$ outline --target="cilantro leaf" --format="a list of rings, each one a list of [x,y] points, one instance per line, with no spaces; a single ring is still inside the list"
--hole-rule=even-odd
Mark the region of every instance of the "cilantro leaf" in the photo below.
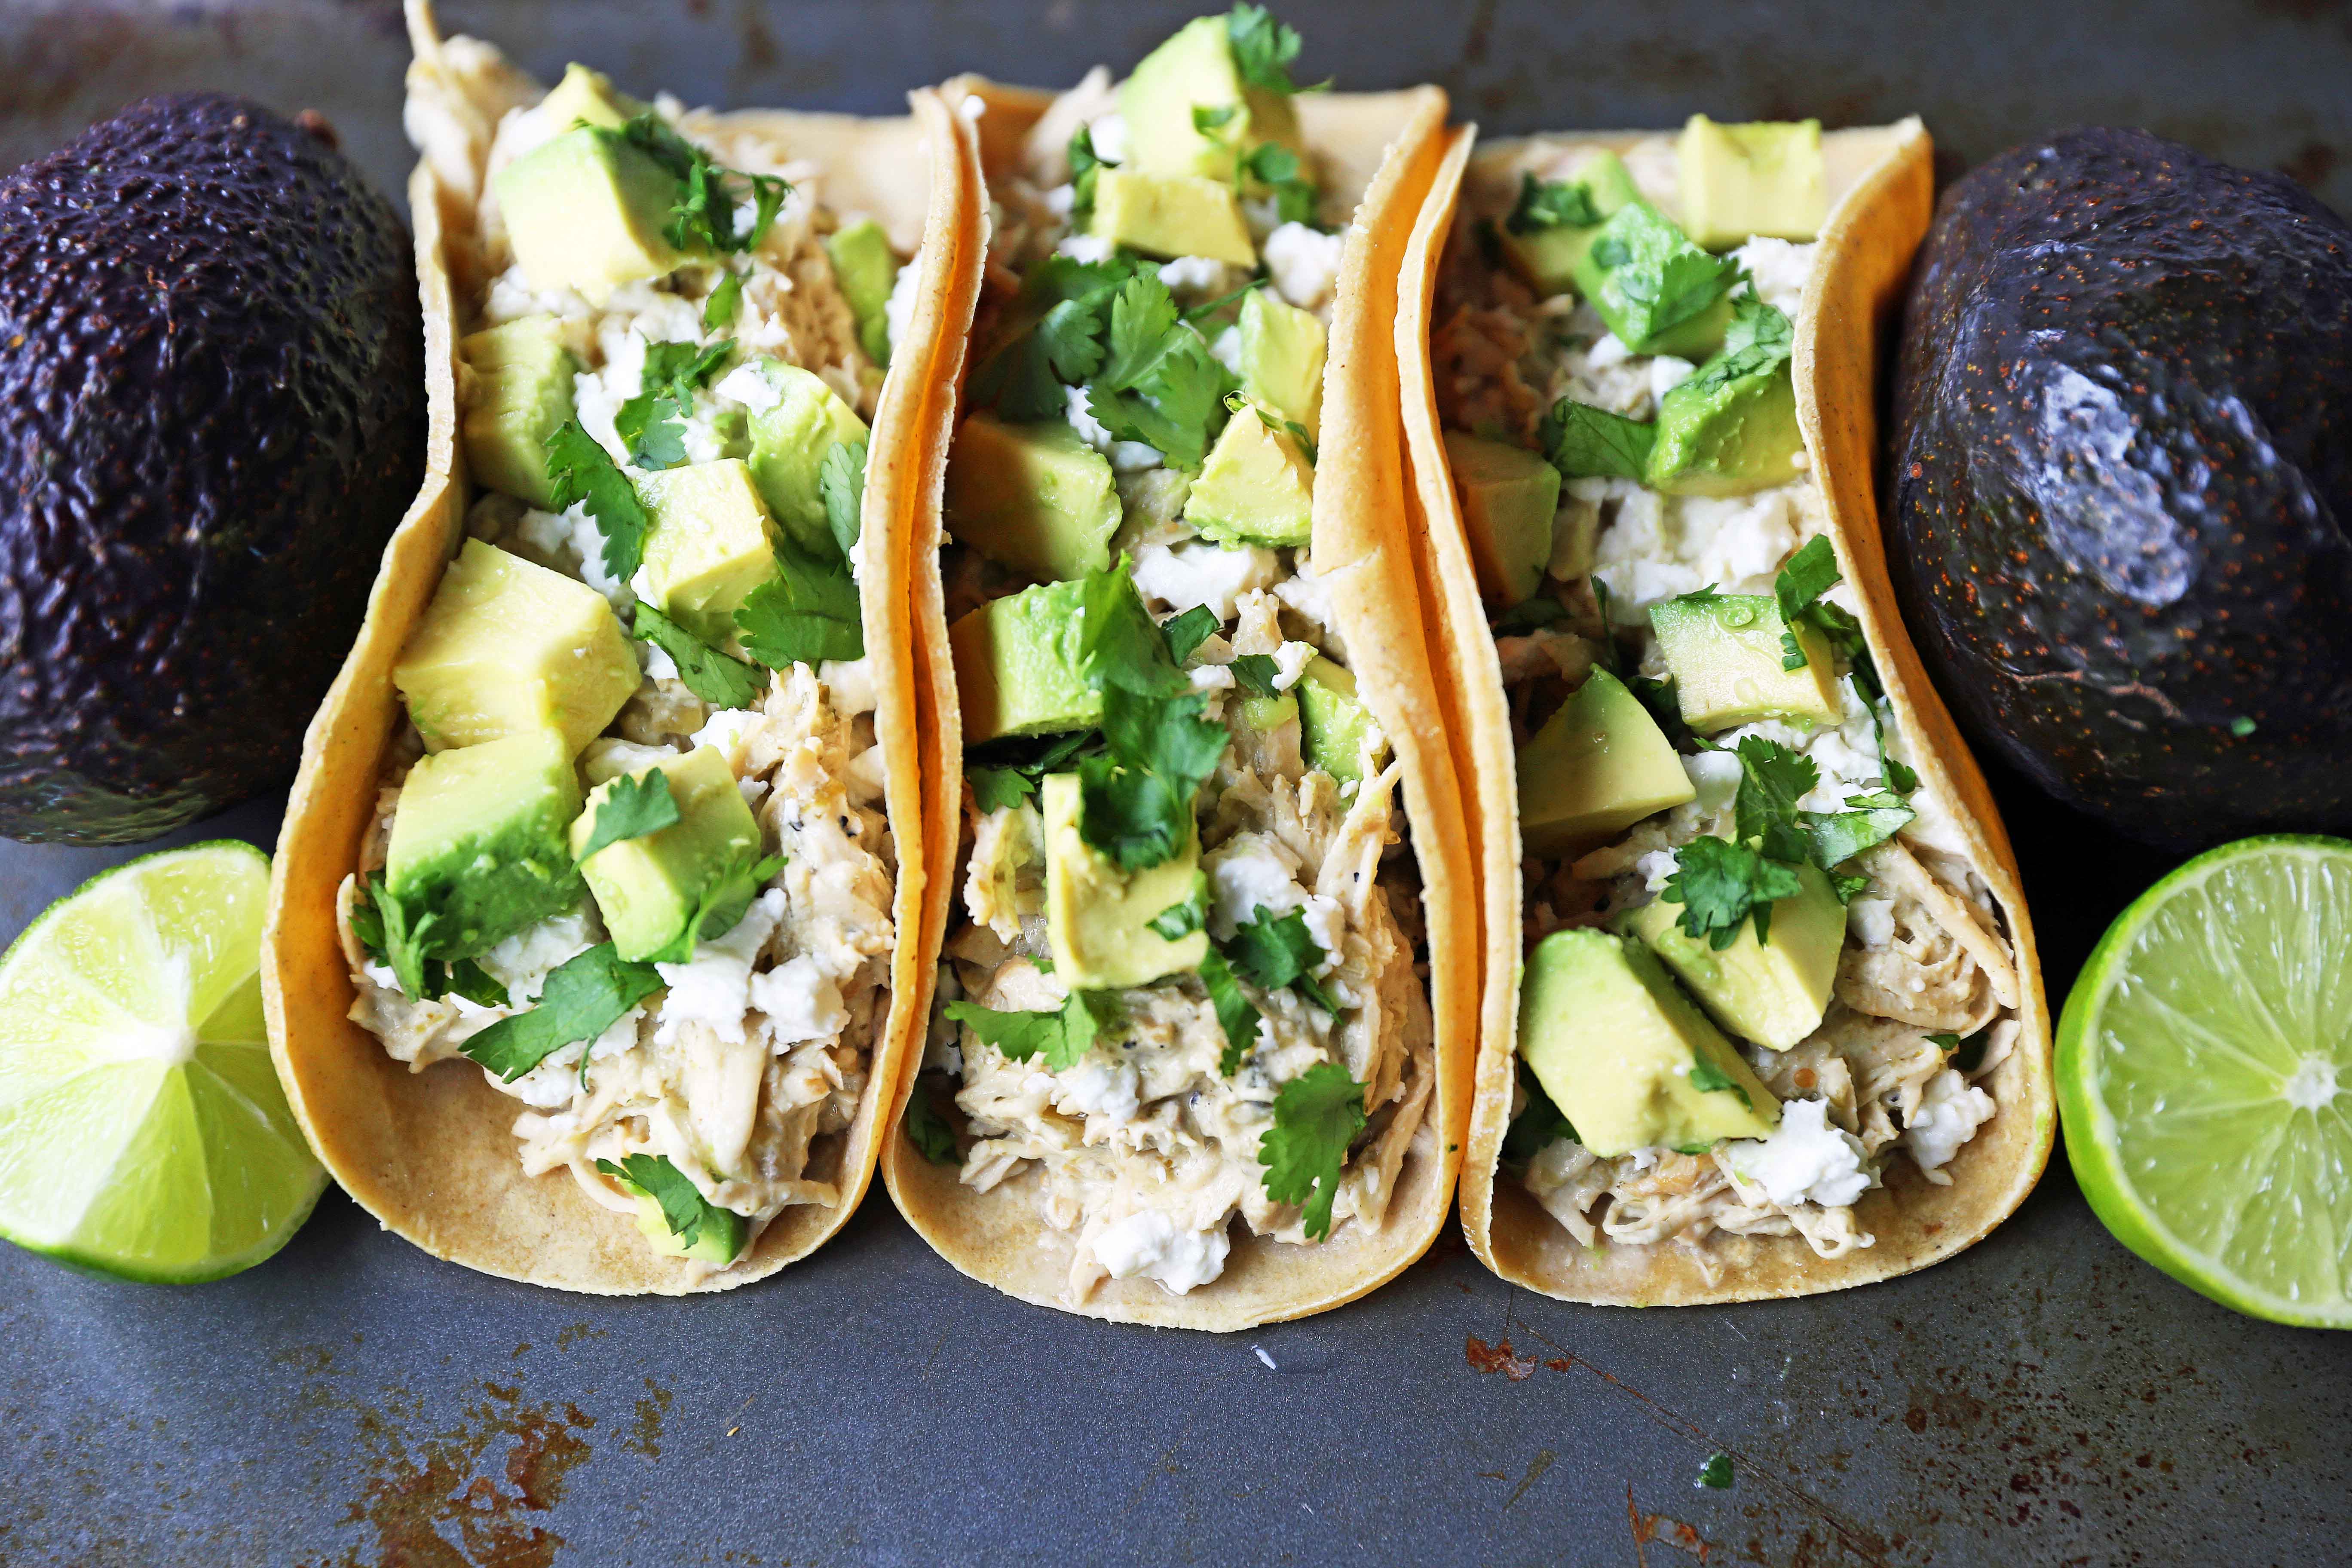
[[[1205,954],[1198,972],[1218,1018],[1226,1043],[1220,1058],[1220,1074],[1229,1078],[1238,1072],[1246,1056],[1256,1046],[1258,1028],[1263,1015],[1246,996],[1224,959],[1213,950]]]
[[[1549,1096],[1532,1072],[1521,1070],[1517,1080],[1527,1096],[1527,1103],[1509,1124],[1500,1151],[1503,1163],[1520,1168],[1557,1140],[1579,1141],[1575,1129]]]
[[[1276,205],[1276,215],[1280,221],[1313,225],[1321,194],[1316,183],[1305,175],[1300,158],[1287,147],[1270,142],[1259,145],[1242,157],[1239,167],[1244,177],[1265,188]]]
[[[1704,1052],[1694,1055],[1688,1079],[1693,1088],[1702,1091],[1728,1091],[1737,1095],[1745,1106],[1752,1107],[1752,1097],[1734,1078],[1721,1070]]]
[[[967,764],[966,775],[982,810],[990,811],[1018,805],[1035,792],[1044,774],[1063,770],[1081,756],[1102,747],[1098,731],[1080,731],[1039,741],[1030,738],[1006,739],[981,747]]]
[[[1283,1086],[1275,1101],[1273,1124],[1261,1138],[1257,1160],[1265,1169],[1262,1184],[1269,1198],[1277,1203],[1303,1204],[1303,1230],[1310,1238],[1327,1238],[1332,1227],[1332,1210],[1349,1147],[1366,1124],[1363,1085],[1353,1079],[1345,1067],[1328,1062],[1317,1065]]]
[[[1289,72],[1303,42],[1296,29],[1276,21],[1265,6],[1238,2],[1227,16],[1227,30],[1235,69],[1247,85],[1287,96],[1300,91]]]
[[[954,1127],[940,1107],[931,1089],[919,1077],[909,1097],[904,1121],[906,1133],[919,1153],[929,1163],[938,1165],[954,1165],[960,1161]]]
[[[1545,595],[1524,600],[1496,616],[1492,620],[1490,628],[1495,635],[1517,635],[1557,624],[1568,616],[1568,609],[1555,597]]]
[[[601,556],[606,574],[625,583],[642,564],[644,542],[650,522],[630,479],[574,418],[563,424],[545,440],[553,508],[560,510],[583,503],[602,536]]]
[[[705,331],[717,331],[730,326],[738,316],[743,280],[741,274],[730,270],[724,272],[705,300],[701,321]]]
[[[1219,946],[1237,975],[1265,990],[1291,987],[1328,1015],[1339,1012],[1336,1002],[1314,977],[1313,971],[1328,956],[1307,930],[1301,911],[1294,910],[1277,917],[1260,905],[1247,922],[1237,923],[1233,938]]]
[[[1187,898],[1164,909],[1149,922],[1150,929],[1163,940],[1173,942],[1202,930],[1205,924],[1206,906],[1206,878],[1196,872],[1193,887]]]
[[[677,668],[681,682],[701,700],[719,709],[746,709],[755,705],[767,683],[764,674],[754,665],[711,647],[648,602],[640,599],[633,610],[632,637],[663,649]]]
[[[1161,624],[1160,629],[1171,659],[1181,666],[1209,637],[1220,631],[1222,624],[1213,610],[1204,605],[1192,607]]]
[[[1641,479],[1657,435],[1654,424],[1638,422],[1598,407],[1563,398],[1555,403],[1541,423],[1538,437],[1546,456],[1565,478],[1606,477]]]
[[[1833,813],[1803,812],[1800,816],[1816,863],[1825,868],[1834,867],[1893,836],[1915,818],[1916,813],[1895,793],[1867,792],[1847,796],[1843,810]]]
[[[772,669],[786,669],[796,664],[815,665],[825,660],[854,660],[865,656],[859,595],[845,560],[823,561],[787,543],[777,548],[780,574],[751,591],[734,613],[739,637],[750,657]]]
[[[728,1262],[740,1254],[749,1233],[742,1215],[707,1202],[694,1184],[666,1157],[641,1152],[631,1154],[619,1163],[599,1158],[595,1166],[637,1194],[651,1198],[659,1208],[666,1226],[682,1247],[694,1247],[708,1232],[726,1247]]]
[[[971,1029],[983,1043],[995,1048],[1011,1061],[1025,1061],[1041,1058],[1047,1071],[1061,1071],[1076,1065],[1096,1043],[1106,1026],[1116,1021],[1117,1003],[1109,994],[1072,991],[1059,1011],[997,1011],[965,1000],[949,1003],[944,1016]]]
[[[862,530],[862,505],[868,453],[868,441],[838,442],[826,452],[820,468],[820,490],[831,535],[845,563],[851,559]]]
[[[609,941],[572,957],[549,973],[536,1006],[497,1021],[460,1044],[459,1051],[510,1084],[548,1058],[571,1044],[596,1039],[645,998],[664,988],[666,984],[653,963],[622,961]]]
[[[616,776],[597,809],[590,836],[584,847],[574,856],[575,862],[583,862],[610,844],[643,836],[677,824],[681,816],[667,777],[657,766],[640,778],[625,774]]]
[[[1960,1036],[1956,1033],[1931,1033],[1923,1037],[1930,1043],[1937,1045],[1942,1050],[1948,1053],[1958,1050],[1962,1043]]]
[[[1205,136],[1227,124],[1239,111],[1239,105],[1234,104],[1215,106],[1195,104],[1192,109],[1192,121],[1195,132]]]
[[[1802,889],[1795,866],[1765,858],[1747,845],[1703,836],[1676,851],[1676,871],[1669,877],[1660,898],[1685,906],[1676,925],[1690,937],[1707,939],[1712,948],[1719,952],[1733,944],[1742,924],[1754,915],[1759,942],[1768,942],[1771,903]]]
[[[1259,654],[1237,655],[1228,666],[1239,685],[1258,696],[1271,699],[1281,695],[1275,683],[1280,667],[1272,656]]]
[[[1751,279],[1748,287],[1732,300],[1734,316],[1727,330],[1723,353],[1735,355],[1753,350],[1776,358],[1789,358],[1793,356],[1793,326],[1787,315],[1758,296]]]
[[[966,780],[973,794],[975,804],[981,812],[989,813],[1018,805],[1035,792],[1036,782],[1015,768],[982,766],[966,767]]]
[[[1988,1027],[1969,1037],[1958,1046],[1948,1059],[1948,1066],[1965,1075],[1975,1073],[1980,1067],[1990,1044],[1991,1030]]]
[[[1117,167],[1116,163],[1100,156],[1093,146],[1090,126],[1081,125],[1073,134],[1067,145],[1066,154],[1072,175],[1073,195],[1070,221],[1074,232],[1085,233],[1089,228],[1099,170],[1104,167]]]
[[[446,988],[443,994],[459,995],[479,1006],[504,1006],[509,1004],[509,994],[506,985],[490,975],[474,958],[460,958],[447,964],[444,975]]]
[[[1585,227],[1597,226],[1603,221],[1588,187],[1580,182],[1539,182],[1532,173],[1523,173],[1519,196],[1503,226],[1512,234],[1525,235],[1564,226]]]
[[[642,468],[661,469],[678,466],[687,461],[679,420],[691,415],[694,392],[707,384],[719,364],[734,352],[733,341],[724,340],[701,348],[690,342],[647,342],[638,393],[623,404],[614,416],[614,429],[628,450],[631,463]]]
[[[1192,839],[1192,799],[1231,742],[1226,727],[1202,717],[1208,700],[1204,693],[1171,698],[1148,697],[1115,687],[1105,691],[1104,734],[1108,751],[1084,760],[1078,769],[1081,791],[1080,837],[1124,871],[1132,872],[1165,863]]]
[[[1118,689],[1144,695],[1176,696],[1191,690],[1189,681],[1176,665],[1166,634],[1151,618],[1122,558],[1108,567],[1086,577],[1081,595],[1080,663],[1090,685],[1100,689]]]
[[[430,912],[415,915],[386,888],[380,873],[370,883],[371,906],[375,914],[383,958],[393,970],[404,994],[422,1000],[434,994],[427,971],[431,968],[425,951],[432,929],[438,921],[438,916]]]
[[[696,943],[716,941],[729,932],[740,922],[754,898],[787,861],[782,854],[761,857],[754,848],[742,854],[707,883],[696,907],[670,947],[654,955],[656,962],[677,963],[690,963]]]
[[[1100,368],[1087,380],[1089,410],[1116,438],[1147,443],[1161,452],[1172,467],[1195,470],[1203,464],[1208,447],[1229,416],[1223,399],[1235,384],[1231,373],[1213,356],[1202,333],[1181,321],[1171,294],[1155,273],[1136,273],[1122,285],[1111,303],[1106,353]]]
[[[1768,858],[1793,863],[1806,859],[1810,846],[1798,828],[1800,798],[1819,785],[1819,768],[1809,756],[1761,737],[1749,736],[1739,741],[1737,752],[1743,771],[1735,800],[1736,834],[1742,843],[1760,841],[1760,850]]]
[[[1013,320],[1024,324],[1001,340],[972,374],[971,390],[974,405],[992,408],[1009,420],[1032,422],[1064,418],[1067,408],[1065,384],[1081,384],[1100,366],[1109,304],[1121,284],[1138,272],[1138,261],[1120,256],[1093,264],[1057,255],[1044,258],[1027,270]]]
[[[1733,1461],[1730,1454],[1719,1451],[1710,1454],[1701,1468],[1695,1484],[1707,1489],[1724,1489],[1731,1488],[1734,1483]]]
[[[627,143],[660,164],[678,183],[663,235],[676,248],[716,253],[740,252],[756,247],[771,226],[793,186],[778,176],[750,174],[719,167],[698,147],[682,136],[656,113],[649,110],[635,117],[616,132],[603,132]],[[755,207],[750,227],[740,231],[735,226],[736,208],[741,199],[733,187],[737,181],[747,184]]]
[[[1612,270],[1612,280],[1626,300],[1646,309],[1648,340],[1709,310],[1737,280],[1740,274],[1739,265],[1731,256],[1717,257],[1684,243],[1637,258],[1621,245],[1612,253],[1618,259],[1601,260],[1598,245],[1593,258]],[[1760,362],[1751,368],[1769,368],[1769,362]]]
[[[1795,552],[1775,576],[1774,597],[1783,624],[1782,645],[1784,670],[1804,668],[1807,659],[1794,630],[1822,594],[1841,578],[1832,546],[1827,535],[1818,535]]]
[[[425,955],[425,935],[438,921],[429,913],[418,921],[387,891],[382,872],[372,874],[349,912],[352,932],[369,955],[394,969],[395,982],[404,994],[422,1000],[454,994],[482,1006],[506,1006],[509,1001],[506,986],[487,973],[472,957],[459,958],[446,963]]]
[[[1832,872],[1829,877],[1832,889],[1842,906],[1847,905],[1869,885],[1870,878],[1865,875],[1848,876]]]

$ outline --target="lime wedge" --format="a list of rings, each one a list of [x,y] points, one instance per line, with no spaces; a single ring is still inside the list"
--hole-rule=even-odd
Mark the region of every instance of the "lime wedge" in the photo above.
[[[2254,1317],[2305,1326],[2352,1327],[2352,841],[2276,835],[2230,844],[2190,860],[2138,899],[2103,936],[2065,1004],[2057,1041],[2058,1085],[2067,1154],[2083,1190],[2101,1221],[2131,1250],[2205,1295]]]
[[[227,1276],[270,1257],[296,1231],[321,1192],[325,1176],[291,1117],[272,1064],[264,1025],[257,961],[270,873],[268,858],[246,844],[221,840],[147,856],[100,875],[38,917],[0,959],[0,1237],[70,1264],[142,1281],[184,1282]]]

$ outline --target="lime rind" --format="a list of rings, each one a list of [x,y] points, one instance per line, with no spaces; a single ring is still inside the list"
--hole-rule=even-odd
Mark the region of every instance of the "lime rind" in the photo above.
[[[2063,1011],[2057,1043],[2058,1088],[2069,1161],[2094,1211],[2127,1248],[2206,1296],[2252,1316],[2295,1325],[2352,1328],[2352,842],[2314,836],[2270,836],[2225,846],[2196,858],[2162,879],[2119,917],[2094,951]]]
[[[145,856],[100,874],[38,917],[0,959],[0,1237],[75,1268],[150,1282],[192,1282],[233,1274],[277,1252],[313,1209],[326,1178],[298,1128],[269,1061],[257,971],[268,876],[268,857],[240,841],[216,841]]]

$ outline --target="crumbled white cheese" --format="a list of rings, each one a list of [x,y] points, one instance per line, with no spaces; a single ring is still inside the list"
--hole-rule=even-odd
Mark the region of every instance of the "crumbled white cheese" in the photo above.
[[[1299,862],[1292,850],[1270,835],[1244,830],[1203,856],[1202,868],[1208,878],[1211,900],[1207,921],[1211,935],[1220,942],[1230,941],[1237,925],[1253,920],[1260,908],[1275,918],[1305,907],[1308,896],[1295,879]]]
[[[1766,1139],[1734,1141],[1726,1147],[1727,1162],[1742,1183],[1762,1190],[1773,1204],[1784,1206],[1811,1203],[1828,1208],[1853,1205],[1872,1184],[1872,1173],[1864,1167],[1865,1151],[1860,1141],[1827,1121],[1828,1102],[1821,1098],[1783,1101],[1780,1124]]]
[[[1699,816],[1710,816],[1732,805],[1744,772],[1737,753],[1727,750],[1681,756],[1679,760],[1696,794],[1693,805]]]
[[[689,1021],[701,1022],[722,1040],[740,1044],[745,1038],[744,1022],[750,1005],[753,962],[785,912],[786,900],[782,889],[772,888],[756,898],[735,926],[715,941],[696,942],[691,959],[684,963],[656,963],[669,990],[660,1010],[656,1043],[667,1044],[676,1038],[679,1026]]]
[[[1663,400],[1667,394],[1695,373],[1696,366],[1691,362],[1674,356],[1662,354],[1651,360],[1649,370],[1649,390],[1654,400]]]
[[[1893,913],[1894,902],[1891,899],[1874,899],[1856,896],[1848,905],[1846,910],[1848,927],[1854,939],[1866,948],[1884,949],[1893,944],[1895,934]]]
[[[1108,260],[1116,249],[1115,242],[1108,237],[1084,234],[1073,234],[1063,238],[1056,247],[1057,254],[1087,264],[1099,263]]]
[[[1044,193],[1043,201],[1047,210],[1057,218],[1066,221],[1075,208],[1076,194],[1075,184],[1065,184],[1049,189]]]
[[[1085,388],[1078,386],[1066,386],[1066,420],[1083,440],[1096,450],[1108,454],[1116,440],[1108,430],[1094,417]]]
[[[625,773],[633,774],[643,768],[674,762],[679,754],[667,746],[644,745],[614,737],[599,737],[588,742],[580,760],[581,770],[592,787]]]
[[[1102,1226],[1090,1240],[1091,1251],[1114,1279],[1150,1278],[1179,1295],[1220,1277],[1230,1247],[1230,1237],[1222,1225],[1207,1231],[1181,1230],[1172,1218],[1156,1210],[1141,1210]]]
[[[725,756],[730,770],[740,771],[750,733],[761,723],[763,715],[755,710],[722,710],[712,712],[702,727],[690,737],[692,747],[712,746]]]
[[[1213,298],[1226,292],[1228,264],[1216,258],[1201,257],[1181,257],[1161,264],[1158,273],[1159,280],[1174,294],[1203,299]]]
[[[1596,341],[1586,353],[1586,363],[1591,368],[1604,369],[1625,363],[1632,356],[1632,350],[1612,331],[1606,331]]]
[[[1264,241],[1261,257],[1280,295],[1290,304],[1311,311],[1330,301],[1344,247],[1343,234],[1325,234],[1303,223],[1288,222],[1276,228]]]
[[[508,987],[511,1005],[519,1007],[538,999],[550,972],[590,947],[597,939],[584,911],[572,911],[548,918],[497,943],[478,958],[479,965],[493,978]]]
[[[826,687],[835,709],[845,717],[855,717],[875,710],[877,701],[873,668],[867,657],[850,661],[828,660],[821,663],[818,668],[819,679]]]
[[[1123,474],[1139,472],[1164,467],[1166,458],[1160,450],[1144,442],[1117,440],[1112,443],[1108,453],[1114,471]]]
[[[1132,576],[1140,593],[1177,612],[1205,605],[1223,621],[1233,619],[1240,595],[1275,584],[1280,574],[1279,560],[1272,550],[1257,546],[1226,548],[1204,541],[1188,540],[1171,546],[1154,542],[1136,551]]]
[[[1732,254],[1752,277],[1758,296],[1790,317],[1792,323],[1801,319],[1803,312],[1803,292],[1811,269],[1815,247],[1778,238],[1754,237]]]
[[[1124,1125],[1135,1117],[1139,1106],[1140,1083],[1137,1068],[1129,1063],[1105,1061],[1096,1053],[1058,1075],[1054,1094],[1055,1108],[1066,1114],[1079,1116],[1103,1115],[1115,1125]]]
[[[899,268],[885,307],[885,319],[889,342],[894,351],[908,339],[917,299],[922,258],[920,249]]]
[[[1213,358],[1237,376],[1243,374],[1241,339],[1238,326],[1226,326],[1210,342],[1210,350]]]
[[[1208,663],[1192,667],[1186,672],[1189,682],[1196,691],[1230,689],[1236,684],[1231,668],[1224,664]]]
[[[1763,721],[1734,730],[1718,738],[1719,743],[1735,751],[1740,740],[1754,736],[1771,741],[1809,756],[1817,768],[1820,782],[1798,802],[1804,810],[1832,812],[1841,808],[1848,794],[1871,786],[1883,773],[1870,708],[1861,700],[1850,675],[1837,682],[1842,715],[1836,727],[1808,731],[1780,721]]]
[[[1679,497],[1672,507],[1676,558],[1697,568],[1703,578],[1726,593],[1771,594],[1777,572],[1801,542],[1793,493],[1784,487],[1732,498]]]
[[[1299,641],[1285,640],[1276,652],[1276,672],[1273,683],[1277,691],[1287,690],[1300,679],[1307,664],[1319,654],[1313,644]]]
[[[814,955],[802,954],[749,978],[750,1005],[767,1016],[773,1040],[779,1045],[829,1038],[847,1025],[847,1014],[835,978],[827,973]],[[772,890],[762,899],[772,897],[782,903],[782,890]]]
[[[1104,163],[1121,163],[1127,162],[1129,149],[1128,130],[1122,113],[1112,111],[1096,117],[1088,125],[1089,141],[1097,157]]]
[[[1345,910],[1336,900],[1320,894],[1311,894],[1307,897],[1301,911],[1304,926],[1326,956],[1314,972],[1318,974],[1328,973],[1338,962],[1343,952],[1347,922]]]
[[[755,363],[746,363],[736,367],[712,385],[711,390],[719,397],[740,405],[755,413],[766,412],[779,405],[783,397],[781,390],[765,375]]]
[[[1675,850],[1665,849],[1648,852],[1638,857],[1633,865],[1634,873],[1643,878],[1645,889],[1653,894],[1660,893],[1678,869]]]
[[[1940,1170],[1996,1111],[1995,1100],[1983,1089],[1969,1084],[1959,1071],[1947,1068],[1928,1081],[1917,1108],[1907,1121],[1903,1140],[1917,1166],[1938,1184],[1948,1184],[1951,1179]]]

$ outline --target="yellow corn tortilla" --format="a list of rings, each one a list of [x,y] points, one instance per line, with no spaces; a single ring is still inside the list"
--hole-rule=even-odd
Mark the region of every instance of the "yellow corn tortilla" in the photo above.
[[[1471,132],[1462,131],[1419,218],[1407,263],[1396,330],[1423,592],[1444,632],[1437,669],[1479,864],[1484,974],[1474,1113],[1459,1195],[1464,1229],[1475,1254],[1502,1278],[1563,1300],[1637,1305],[1683,1305],[1808,1295],[1868,1283],[1928,1266],[1979,1240],[2020,1205],[2045,1165],[2055,1125],[2049,1016],[2015,859],[1983,776],[1924,672],[1895,605],[1875,512],[1876,374],[1906,275],[1933,208],[1930,140],[1916,118],[1893,126],[1832,132],[1822,138],[1831,205],[1809,284],[1812,304],[1796,339],[1793,370],[1801,426],[1841,571],[1855,590],[1863,631],[1920,774],[1951,806],[2007,927],[2018,970],[2020,1037],[1986,1083],[2000,1109],[1946,1168],[1951,1185],[1931,1185],[1906,1164],[1893,1168],[1894,1190],[1865,1194],[1856,1220],[1876,1241],[1835,1261],[1818,1258],[1801,1238],[1709,1238],[1723,1273],[1711,1284],[1685,1250],[1668,1246],[1583,1247],[1496,1164],[1513,1100],[1522,953],[1522,883],[1514,747],[1496,648],[1477,589],[1442,444],[1430,357],[1436,272],[1459,204],[1466,220],[1508,212],[1523,170],[1577,146],[1625,151],[1641,134],[1555,135],[1495,143],[1471,157]]]
[[[808,1173],[839,1184],[838,1206],[793,1205],[766,1226],[745,1258],[716,1274],[653,1252],[630,1216],[595,1205],[563,1173],[525,1176],[511,1131],[518,1102],[489,1087],[480,1071],[453,1065],[414,1074],[347,1016],[355,997],[336,930],[336,896],[372,820],[382,755],[402,716],[390,670],[461,540],[468,489],[457,436],[455,272],[469,265],[475,204],[427,156],[409,182],[425,335],[430,419],[425,481],[386,549],[357,641],[310,728],[276,855],[261,973],[274,1059],[299,1121],[338,1183],[384,1226],[440,1258],[507,1279],[597,1294],[678,1294],[748,1284],[810,1253],[844,1225],[870,1183],[884,1110],[928,997],[909,966],[915,945],[902,942],[894,955],[889,1010],[872,1048],[866,1091],[847,1133],[823,1141]],[[873,214],[902,248],[921,242],[919,294],[908,342],[896,348],[872,428],[862,523],[866,535],[897,541],[936,522],[955,373],[977,289],[976,211],[970,130],[931,89],[910,93],[910,116],[887,120],[763,111],[720,116],[722,125],[763,133],[824,165],[828,203]],[[896,563],[859,584],[887,774],[885,803],[899,856],[893,916],[903,931],[922,920],[924,875],[909,611]],[[443,69],[443,48],[428,4],[411,0],[412,74]]]
[[[1303,95],[1297,101],[1303,130],[1330,189],[1362,193],[1344,252],[1327,366],[1310,555],[1331,585],[1359,687],[1402,760],[1405,804],[1425,889],[1435,1046],[1433,1110],[1410,1144],[1384,1223],[1377,1232],[1351,1223],[1320,1244],[1293,1245],[1245,1234],[1236,1237],[1222,1278],[1179,1297],[1145,1279],[1104,1280],[1083,1307],[1066,1296],[1074,1245],[1040,1215],[1033,1175],[1019,1176],[983,1194],[961,1184],[956,1168],[931,1165],[900,1130],[887,1139],[881,1169],[891,1194],[916,1230],[961,1273],[1024,1300],[1110,1321],[1228,1331],[1329,1310],[1379,1287],[1425,1252],[1445,1220],[1468,1123],[1476,967],[1475,887],[1462,814],[1401,519],[1405,494],[1392,337],[1398,277],[1411,227],[1435,175],[1447,100],[1438,89],[1388,93]],[[941,540],[937,511],[909,516],[923,531],[908,542],[922,722],[928,899],[919,944],[928,1000],[950,920],[961,827],[962,745],[938,556]],[[965,78],[946,89],[961,104],[978,99],[981,155],[987,168],[1005,167],[1054,95]],[[901,1118],[921,1061],[906,1053],[892,1120]]]

